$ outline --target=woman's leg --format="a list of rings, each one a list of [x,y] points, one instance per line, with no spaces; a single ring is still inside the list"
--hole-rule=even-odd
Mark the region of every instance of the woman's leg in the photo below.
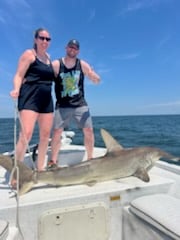
[[[27,147],[32,136],[35,124],[36,121],[39,114],[31,110],[23,110],[19,112],[19,118],[21,130],[19,134],[19,138],[16,147],[16,156],[17,160],[22,161],[24,160],[24,157]]]
[[[49,139],[51,131],[53,120],[53,113],[42,113],[44,114],[39,114],[38,118],[39,130],[39,137],[38,154],[38,160],[37,167],[38,171],[40,171],[44,170],[45,158],[47,152],[48,144]]]

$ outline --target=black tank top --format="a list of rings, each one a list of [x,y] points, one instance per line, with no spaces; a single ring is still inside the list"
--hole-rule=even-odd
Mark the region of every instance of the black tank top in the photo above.
[[[18,99],[18,110],[20,111],[24,109],[32,110],[39,113],[49,113],[53,112],[53,101],[52,97],[51,92],[52,81],[54,80],[54,73],[53,69],[52,64],[47,65],[42,62],[36,57],[35,61],[30,65],[25,75],[25,80],[23,84],[21,85],[20,92]]]
[[[58,76],[55,82],[55,92],[57,101],[57,105],[60,107],[78,107],[87,105],[86,101],[84,97],[84,74],[81,67],[80,60],[76,58],[76,63],[74,67],[72,68],[67,68],[64,64],[62,60],[63,59],[59,59],[60,63],[60,67]]]
[[[36,57],[35,61],[30,65],[26,73],[24,79],[25,77],[25,82],[29,83],[33,82],[32,83],[36,82],[39,83],[52,83],[52,82],[54,79],[54,73],[53,68],[51,62],[50,64],[46,64],[42,62]]]

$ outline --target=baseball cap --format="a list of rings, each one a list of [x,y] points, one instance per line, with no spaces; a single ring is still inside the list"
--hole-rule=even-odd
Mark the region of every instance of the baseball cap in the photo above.
[[[78,50],[80,47],[80,45],[78,40],[74,39],[73,39],[69,41],[67,45],[67,46],[71,46],[75,45],[77,48]]]

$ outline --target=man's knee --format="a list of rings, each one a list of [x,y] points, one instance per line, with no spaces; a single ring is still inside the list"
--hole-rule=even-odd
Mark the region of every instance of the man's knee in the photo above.
[[[53,136],[51,137],[56,138],[60,138],[62,134],[63,130],[64,129],[54,129],[53,132]]]
[[[95,138],[94,137],[94,132],[92,128],[84,128],[83,131],[85,137],[91,139]]]

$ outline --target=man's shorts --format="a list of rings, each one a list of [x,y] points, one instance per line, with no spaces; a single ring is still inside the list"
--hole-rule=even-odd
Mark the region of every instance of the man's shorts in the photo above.
[[[68,127],[71,121],[75,121],[75,122],[79,128],[93,128],[92,119],[90,115],[89,108],[88,106],[81,106],[83,107],[71,108],[61,108],[57,107],[55,111],[54,122],[53,127],[54,129],[63,128],[63,129]]]

